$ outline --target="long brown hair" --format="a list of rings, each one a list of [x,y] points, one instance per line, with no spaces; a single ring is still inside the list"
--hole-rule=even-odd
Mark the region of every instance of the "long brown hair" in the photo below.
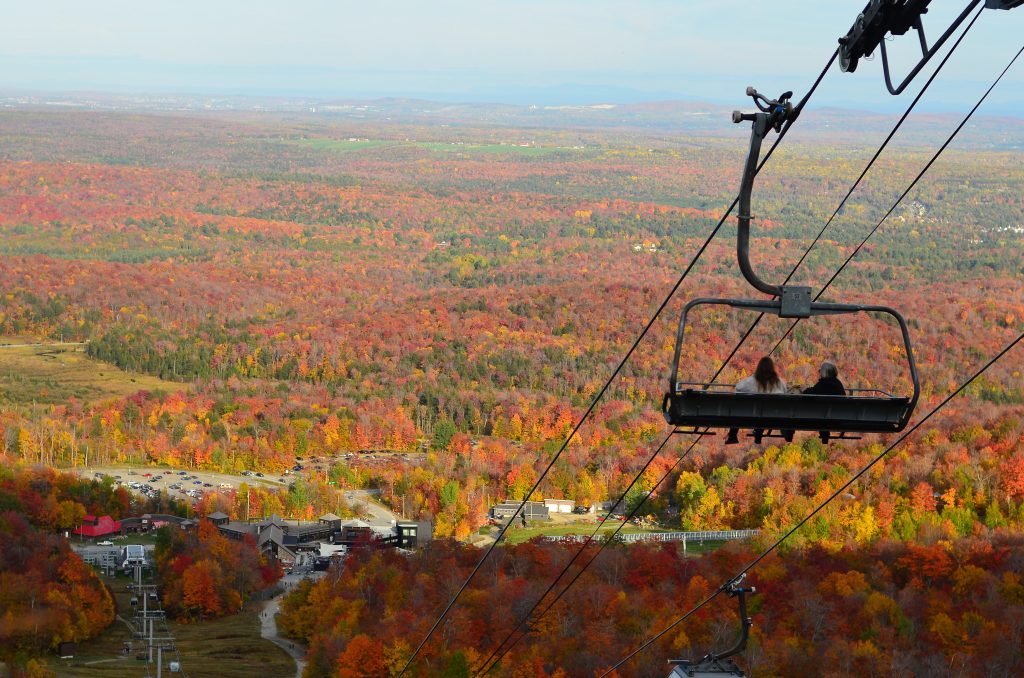
[[[779,385],[780,379],[775,369],[774,363],[770,357],[766,356],[761,358],[757,366],[754,376],[760,388],[764,391],[770,391]]]

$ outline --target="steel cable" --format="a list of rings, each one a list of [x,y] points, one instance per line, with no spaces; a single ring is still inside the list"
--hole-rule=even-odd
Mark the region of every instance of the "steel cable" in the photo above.
[[[1007,353],[1024,339],[1024,333],[1021,333],[956,389],[948,395],[934,408],[840,487],[777,540],[749,563],[736,575],[686,613],[625,657],[600,676],[604,678],[627,662],[725,591],[727,586],[744,576],[770,554],[833,500],[848,489],[851,485],[904,441]]]
[[[659,306],[642,331],[573,428],[517,509],[502,529],[450,601],[432,625],[423,639],[406,662],[399,674],[399,678],[406,672],[425,645],[460,597],[526,504],[554,465],[557,460],[600,401],[612,383],[671,300],[687,276],[696,264],[738,203],[738,195],[718,222]],[[802,110],[838,56],[839,50],[835,50],[829,59],[809,91],[794,108],[793,115],[783,128],[757,168],[758,173],[770,158],[797,119]]]
[[[845,195],[833,213],[800,258],[791,271],[783,284],[788,283],[816,244],[841,210],[880,155],[908,117],[964,38],[971,29],[981,14],[982,9],[978,11],[947,53],[884,140]],[[1016,55],[1004,70],[963,121],[953,133],[952,137],[943,145],[922,172],[908,188],[889,212],[890,213],[925,172],[967,121],[973,114],[1017,58]],[[502,642],[498,649],[518,630],[527,622],[530,616],[539,604],[550,592],[559,579],[563,576],[581,553],[591,542],[596,532],[596,530],[584,543],[580,550],[556,577],[555,581],[545,592],[524,618],[509,634]],[[588,560],[549,605],[537,615],[538,619],[548,612],[568,590],[603,550],[610,541],[621,530],[621,526],[603,543],[595,555]],[[756,327],[765,314],[761,313],[743,335],[738,343],[711,379],[711,384],[715,381]],[[677,460],[655,485],[655,489],[667,478],[696,445],[696,440]],[[518,638],[494,660],[495,665],[519,640],[526,636],[524,634]],[[830,279],[829,284],[839,275],[856,253],[856,251]],[[483,673],[488,664],[495,655],[496,650],[485,661],[476,675]],[[643,499],[627,518],[628,520],[634,517],[643,504]],[[720,591],[711,595],[707,600],[702,602],[701,605],[705,604],[717,596]],[[655,457],[668,440],[668,437],[655,453]],[[641,473],[648,468],[646,464]],[[777,349],[782,340],[774,347]],[[639,476],[633,480],[634,484]]]
[[[827,221],[801,256],[785,279],[783,285],[788,284],[807,257],[840,212],[873,165],[904,123],[979,17],[982,10],[979,10],[954,43],[883,141],[876,150]],[[592,541],[595,531],[556,577],[552,584],[518,624],[483,663],[481,668],[475,675],[480,675],[492,660],[497,663],[523,636],[502,652],[494,659],[496,654],[512,635],[526,624],[530,616],[582,552]],[[764,317],[765,313],[759,313],[711,379],[709,383],[714,383],[724,370]],[[542,617],[560,599],[600,553],[608,542],[604,543],[598,551],[544,610],[536,618]],[[659,485],[696,446],[695,440],[657,484]],[[660,451],[669,438],[666,439],[643,468],[642,473]],[[630,486],[638,480],[639,474]]]

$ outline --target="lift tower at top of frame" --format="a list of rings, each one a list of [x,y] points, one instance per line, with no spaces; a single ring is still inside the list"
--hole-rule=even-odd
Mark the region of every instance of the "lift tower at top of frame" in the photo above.
[[[907,425],[920,394],[920,384],[906,321],[898,311],[888,306],[828,303],[811,301],[811,287],[791,285],[775,285],[762,280],[754,271],[750,262],[751,197],[762,141],[771,130],[780,131],[794,114],[790,103],[791,91],[772,101],[748,86],[747,95],[752,97],[759,111],[747,114],[735,111],[732,118],[735,123],[752,122],[750,147],[742,177],[738,205],[737,260],[744,277],[755,289],[773,298],[767,299],[697,298],[684,307],[677,331],[674,356],[669,379],[669,389],[663,400],[663,411],[668,422],[684,433],[706,435],[710,428],[739,428],[817,431],[833,433],[899,432]],[[699,305],[717,305],[749,310],[784,318],[805,319],[813,316],[861,313],[881,313],[895,317],[901,330],[913,392],[911,396],[897,396],[874,389],[854,389],[843,395],[740,393],[728,386],[679,380],[679,373],[688,312]]]
[[[880,49],[884,76],[887,88],[892,95],[899,95],[947,40],[968,17],[971,12],[983,2],[986,8],[1008,10],[1024,5],[1024,0],[970,0],[964,9],[933,44],[929,45],[925,36],[922,16],[927,13],[931,0],[869,0],[845,36],[839,38],[839,58],[841,69],[845,72],[855,72],[860,59],[871,55],[876,48]],[[897,87],[892,84],[885,35],[902,36],[911,29],[915,29],[920,43],[921,57],[901,83]]]

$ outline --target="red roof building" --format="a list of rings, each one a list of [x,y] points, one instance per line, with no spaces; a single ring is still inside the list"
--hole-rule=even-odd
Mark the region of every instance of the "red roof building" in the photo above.
[[[82,525],[74,530],[72,534],[88,537],[100,537],[112,534],[116,534],[120,532],[121,528],[120,522],[114,520],[108,515],[97,517],[93,515],[86,515],[83,519]]]

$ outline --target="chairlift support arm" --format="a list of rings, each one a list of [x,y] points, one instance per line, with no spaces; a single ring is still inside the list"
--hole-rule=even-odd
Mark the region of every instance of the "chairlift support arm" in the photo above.
[[[739,111],[733,111],[732,118],[734,123],[752,121],[752,129],[749,149],[742,176],[739,194],[738,209],[737,256],[739,267],[745,278],[751,285],[760,291],[773,296],[782,297],[784,290],[783,286],[771,284],[763,280],[754,272],[749,260],[751,211],[751,196],[759,159],[762,142],[770,130],[781,131],[782,125],[794,118],[794,109],[790,101],[793,92],[786,92],[776,100],[770,100],[760,94],[752,87],[747,87],[746,94],[752,97],[759,112],[746,114]]]
[[[724,585],[721,590],[738,599],[741,628],[740,635],[735,644],[727,650],[720,652],[709,652],[698,661],[686,660],[670,660],[669,664],[675,664],[678,668],[670,675],[675,676],[681,675],[716,674],[738,676],[746,675],[728,659],[741,653],[745,650],[749,637],[749,632],[752,625],[752,620],[748,615],[746,603],[746,595],[755,593],[756,589],[752,587],[741,587],[740,582],[746,577],[745,573]]]

